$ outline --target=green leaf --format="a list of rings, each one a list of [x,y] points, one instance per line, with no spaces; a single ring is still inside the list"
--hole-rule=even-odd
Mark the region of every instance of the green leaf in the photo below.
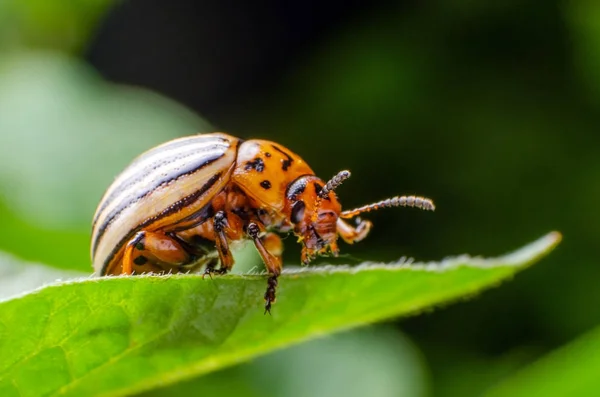
[[[418,348],[397,330],[389,326],[372,326],[335,334],[271,353],[246,363],[216,372],[168,387],[154,390],[137,395],[141,397],[170,397],[202,395],[207,396],[215,395],[222,397],[234,396],[255,397],[329,397],[333,396],[356,397],[388,397],[409,396],[413,397],[428,396],[428,372],[424,358]]]
[[[600,361],[600,326],[583,336],[542,358],[491,390],[486,396],[495,397],[542,396],[546,397],[561,396],[597,396],[600,391],[600,379],[599,375]]]
[[[0,303],[0,396],[24,395],[124,395],[150,389],[219,369],[283,347],[326,334],[397,316],[414,314],[435,306],[468,296],[500,283],[547,254],[560,241],[560,234],[552,233],[507,256],[489,260],[464,256],[428,264],[364,264],[358,267],[330,266],[287,270],[280,279],[277,302],[271,316],[263,316],[261,299],[266,286],[265,277],[257,275],[235,275],[203,279],[196,275],[114,277],[76,281],[45,287],[31,294]]]

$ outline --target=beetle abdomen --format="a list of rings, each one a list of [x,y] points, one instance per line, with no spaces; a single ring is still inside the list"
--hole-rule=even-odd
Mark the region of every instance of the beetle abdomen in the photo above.
[[[171,225],[203,208],[227,183],[235,161],[238,139],[225,134],[215,133],[182,138],[171,141],[145,152],[130,164],[116,179],[107,191],[101,201],[94,217],[91,253],[95,271],[105,275],[109,266],[120,254],[125,243],[140,229],[155,230],[166,225]]]

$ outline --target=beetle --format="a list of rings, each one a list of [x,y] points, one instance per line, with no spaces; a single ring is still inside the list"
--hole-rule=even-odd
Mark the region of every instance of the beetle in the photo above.
[[[343,212],[334,190],[351,175],[349,171],[343,170],[326,182],[319,178],[301,157],[275,142],[255,139],[245,141],[224,133],[211,133],[190,136],[171,140],[140,155],[114,180],[101,199],[93,219],[91,246],[91,256],[95,272],[100,275],[182,272],[205,270],[203,275],[226,274],[235,264],[230,249],[232,244],[248,239],[252,240],[269,273],[265,296],[265,313],[270,311],[276,297],[277,281],[282,269],[282,242],[277,233],[293,232],[302,244],[301,261],[306,265],[318,255],[338,255],[338,235],[349,245],[365,238],[373,225],[369,220],[358,220],[354,226],[344,220],[379,208],[405,206],[434,210],[434,203],[429,199],[416,196],[398,196]]]

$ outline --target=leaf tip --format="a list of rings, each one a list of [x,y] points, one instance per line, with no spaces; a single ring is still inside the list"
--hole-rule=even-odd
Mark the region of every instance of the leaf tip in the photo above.
[[[561,232],[557,231],[552,231],[546,236],[551,242],[552,247],[550,248],[553,248],[561,242],[563,237]]]
[[[562,234],[557,231],[553,231],[520,249],[509,254],[504,257],[507,262],[515,264],[529,264],[535,262],[550,253],[562,241]]]
[[[541,255],[546,254],[550,252],[555,249],[562,240],[563,237],[561,232],[557,231],[552,231],[547,234],[531,244],[532,248],[539,248],[539,254]]]

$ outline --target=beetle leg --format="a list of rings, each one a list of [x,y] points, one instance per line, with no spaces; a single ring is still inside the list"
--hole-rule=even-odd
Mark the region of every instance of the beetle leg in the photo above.
[[[202,275],[203,280],[204,278],[204,277],[208,275],[212,280],[212,274],[215,273],[215,268],[218,262],[218,261],[214,260],[216,261],[209,261],[206,265],[205,270]]]
[[[365,220],[360,221],[356,227],[353,227],[340,218],[338,218],[337,223],[337,231],[338,233],[346,243],[351,244],[358,242],[365,238],[369,232],[372,226],[372,222]]]
[[[234,260],[230,250],[225,230],[227,226],[227,217],[224,211],[218,211],[213,218],[213,229],[215,233],[215,238],[217,250],[220,258],[221,264],[219,271],[222,275],[233,268]]]
[[[189,262],[191,258],[190,254],[174,239],[162,233],[141,231],[137,233],[128,243],[125,249],[123,258],[122,271],[123,274],[129,274],[156,271],[163,271],[167,268],[176,268]]]
[[[283,252],[283,244],[280,236],[275,233],[269,232],[260,238],[262,243],[267,251],[274,256],[278,258],[281,263],[281,259]]]
[[[276,295],[277,279],[281,272],[282,268],[281,251],[282,253],[282,243],[278,236],[271,234],[264,235],[265,243],[264,245],[260,235],[260,227],[255,223],[250,223],[247,229],[247,233],[253,241],[271,276],[268,278],[267,285],[267,289],[264,298],[266,302],[265,307],[265,315],[268,311],[270,315],[271,304],[276,302]],[[273,254],[267,247],[267,246],[275,251]]]

